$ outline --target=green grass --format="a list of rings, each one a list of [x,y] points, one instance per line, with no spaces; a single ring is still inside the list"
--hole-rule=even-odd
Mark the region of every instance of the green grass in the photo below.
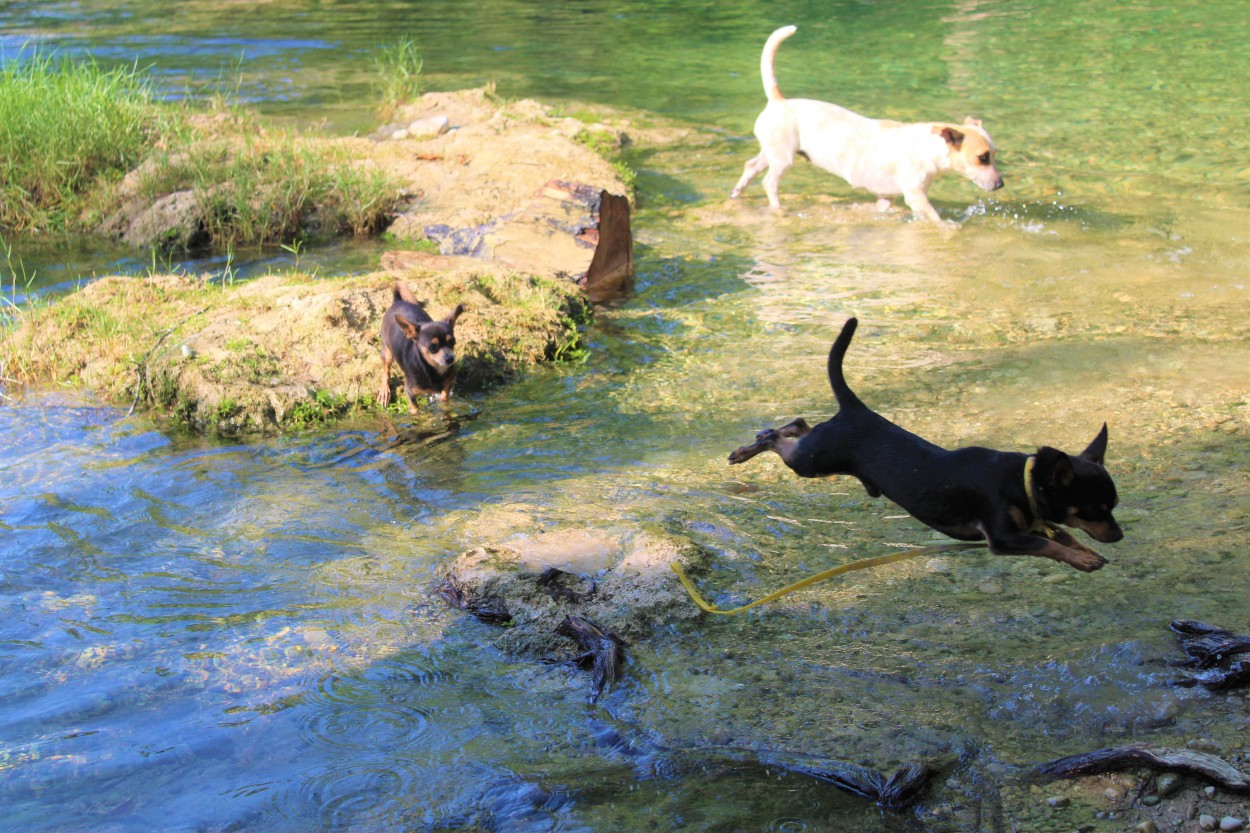
[[[634,193],[637,181],[637,172],[627,159],[619,138],[606,131],[587,128],[581,130],[574,136],[575,140],[610,163],[630,194]]]
[[[311,237],[341,235],[365,236],[383,230],[397,199],[398,187],[380,170],[353,164],[342,148],[311,142],[289,131],[257,136],[254,125],[244,125],[241,134],[202,138],[184,137],[174,148],[151,158],[152,163],[143,173],[140,186],[152,197],[186,190],[193,192],[201,224],[212,248],[223,249],[233,244],[283,244]]]
[[[10,62],[0,67],[0,227],[22,231],[65,229],[78,196],[102,177],[119,176],[136,165],[152,138],[165,130],[175,111],[154,101],[144,78],[137,68],[106,70],[93,63],[77,63],[38,53],[25,62]]]
[[[402,105],[419,97],[421,93],[421,75],[423,67],[423,60],[416,42],[408,38],[402,38],[396,43],[380,48],[374,56],[374,64],[379,80],[376,85],[381,104],[381,110],[384,118],[388,118]]]
[[[305,429],[330,424],[354,409],[366,409],[377,404],[370,401],[353,401],[344,395],[324,390],[317,390],[312,398],[295,403],[288,414],[288,420],[291,426],[298,429]]]
[[[382,170],[354,163],[342,146],[285,130],[267,131],[253,113],[226,105],[222,99],[202,110],[156,101],[138,69],[106,70],[97,65],[38,55],[22,64],[11,62],[0,69],[0,230],[94,232],[104,229],[121,202],[140,200],[145,206],[176,192],[190,192],[194,199],[194,226],[202,230],[190,237],[177,232],[152,243],[164,253],[196,247],[226,250],[235,245],[287,244],[311,237],[372,234],[383,230],[397,201],[399,188]],[[405,46],[393,60],[398,65],[412,62],[411,50]]]

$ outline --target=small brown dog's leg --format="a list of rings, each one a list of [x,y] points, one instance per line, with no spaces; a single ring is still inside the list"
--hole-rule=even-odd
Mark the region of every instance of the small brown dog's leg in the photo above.
[[[390,375],[390,367],[392,360],[390,353],[387,347],[383,346],[382,351],[382,382],[378,394],[378,401],[382,408],[386,408],[390,404],[391,398]]]

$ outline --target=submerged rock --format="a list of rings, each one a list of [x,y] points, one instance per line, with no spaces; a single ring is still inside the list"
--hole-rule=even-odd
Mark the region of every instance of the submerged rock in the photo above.
[[[548,660],[586,660],[589,653],[595,653],[590,664],[606,670],[610,664],[613,674],[596,675],[596,687],[610,683],[620,659],[615,650],[594,652],[582,636],[597,631],[603,646],[647,640],[659,627],[677,620],[697,618],[701,612],[692,604],[669,566],[676,560],[688,571],[702,567],[707,555],[690,542],[638,531],[607,531],[577,529],[515,536],[503,543],[478,547],[461,554],[443,569],[438,594],[456,599],[453,605],[482,617],[477,610],[488,611],[493,618],[501,610],[508,611],[510,627],[499,629],[492,642],[508,655]],[[579,646],[569,641],[572,634]]]

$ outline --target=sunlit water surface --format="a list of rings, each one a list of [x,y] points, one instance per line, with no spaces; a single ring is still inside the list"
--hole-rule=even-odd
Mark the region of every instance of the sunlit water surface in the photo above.
[[[624,106],[695,124],[697,137],[679,147],[639,148],[638,294],[598,318],[586,364],[539,371],[511,386],[394,427],[372,419],[326,431],[236,444],[186,438],[67,392],[0,406],[0,795],[5,830],[893,830],[900,822],[819,782],[759,766],[758,755],[805,753],[889,769],[917,758],[948,758],[948,772],[911,818],[924,830],[1074,829],[1095,819],[1054,813],[1015,777],[1016,766],[1135,739],[1176,746],[1202,736],[1233,760],[1245,753],[1246,700],[1168,686],[1178,653],[1166,623],[1189,617],[1250,631],[1247,307],[1250,151],[1236,80],[1250,76],[1250,15],[1236,3],[1016,3],[616,5],[336,3],[0,3],[0,44],[11,61],[36,45],[148,66],[170,96],[223,82],[271,115],[343,130],[369,129],[369,49],[407,33],[421,43],[432,89],[496,82],[503,94]],[[847,314],[863,322],[846,364],[851,383],[871,405],[934,441],[1028,450],[1044,442],[1078,452],[1106,421],[1126,540],[1101,547],[1111,564],[1089,576],[1045,562],[971,554],[903,563],[812,589],[750,615],[667,628],[633,649],[622,683],[591,707],[585,677],[564,668],[507,660],[489,647],[492,631],[429,595],[440,563],[489,537],[492,512],[517,509],[549,527],[640,526],[689,536],[715,554],[703,585],[720,605],[742,602],[830,564],[936,538],[851,480],[799,481],[770,457],[730,470],[724,456],[762,427],[832,413],[823,354]],[[956,234],[865,209],[872,199],[821,173],[797,168],[781,185],[786,215],[770,214],[758,185],[735,203],[725,197],[754,146],[748,132],[762,101],[756,67],[766,33],[791,21],[800,26],[777,60],[782,89],[894,118],[983,118],[999,146],[1007,188],[990,197],[953,178],[933,188],[939,210],[965,224]],[[65,289],[95,274],[144,270],[143,259],[87,246],[21,243],[39,286]],[[324,256],[327,271],[358,269],[367,251]]]

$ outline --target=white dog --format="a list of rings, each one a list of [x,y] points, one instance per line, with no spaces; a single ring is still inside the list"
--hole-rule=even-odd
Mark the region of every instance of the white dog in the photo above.
[[[760,68],[768,103],[755,122],[754,132],[761,146],[761,153],[746,163],[743,174],[730,195],[736,198],[756,175],[767,169],[763,182],[771,207],[779,209],[778,183],[798,154],[853,185],[878,195],[877,209],[884,211],[890,207],[890,198],[901,194],[908,207],[938,223],[943,222],[927,197],[928,186],[940,174],[949,170],[963,175],[987,191],[1003,187],[1003,180],[994,164],[996,148],[978,120],[968,117],[962,125],[936,122],[906,123],[868,118],[832,103],[807,99],[785,99],[779,90],[774,71],[775,56],[780,44],[797,30],[793,25],[775,30],[764,45]]]

